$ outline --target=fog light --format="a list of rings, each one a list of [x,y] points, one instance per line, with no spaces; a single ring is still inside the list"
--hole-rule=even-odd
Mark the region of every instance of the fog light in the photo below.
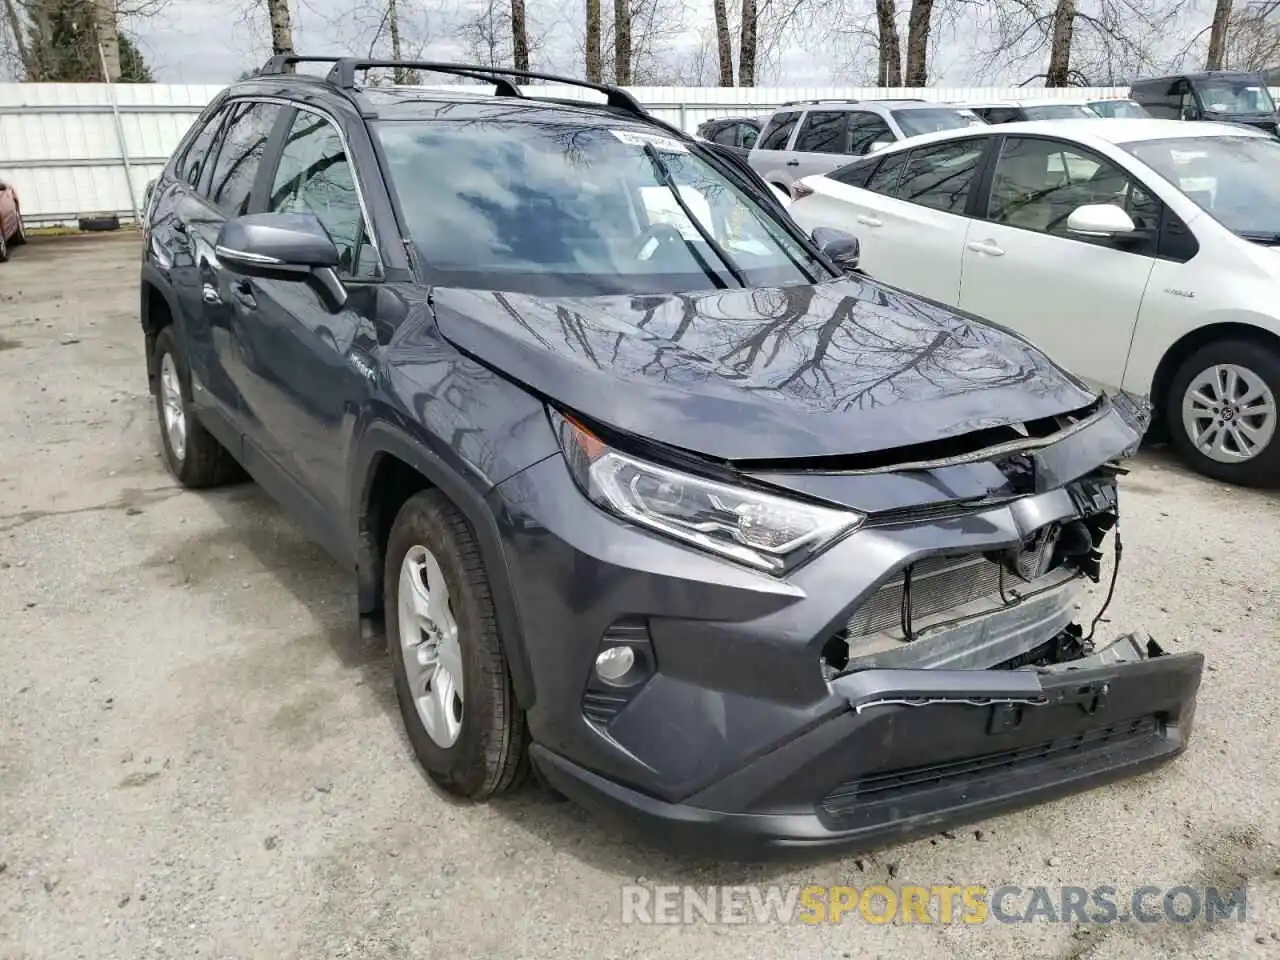
[[[636,658],[634,650],[629,646],[613,646],[602,651],[596,658],[595,667],[597,675],[607,683],[616,684],[621,682],[635,664]]]

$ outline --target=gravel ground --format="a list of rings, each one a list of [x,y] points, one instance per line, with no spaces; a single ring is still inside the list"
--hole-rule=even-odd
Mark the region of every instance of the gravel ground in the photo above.
[[[554,957],[781,958],[913,956],[1099,958],[1280,956],[1280,769],[1275,722],[1280,654],[1280,497],[1218,486],[1189,475],[1156,450],[1139,458],[1123,487],[1126,559],[1110,630],[1147,629],[1174,650],[1202,649],[1209,658],[1192,747],[1178,762],[1135,780],[858,859],[744,868],[687,863],[633,844],[534,788],[483,807],[452,803],[419,775],[399,726],[386,655],[359,640],[351,581],[250,483],[204,495],[179,491],[162,468],[136,313],[137,243],[127,237],[34,242],[0,269],[0,618],[6,627],[0,645],[0,957]],[[621,923],[621,885],[634,884],[1110,884],[1125,892],[1141,885],[1248,885],[1248,919],[1215,924],[908,924],[635,926]]]

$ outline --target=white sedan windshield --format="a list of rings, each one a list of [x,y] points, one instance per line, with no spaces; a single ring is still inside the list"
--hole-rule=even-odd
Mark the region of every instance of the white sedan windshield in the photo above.
[[[1256,238],[1280,236],[1280,181],[1275,174],[1280,165],[1280,141],[1270,137],[1248,136],[1216,136],[1154,140],[1128,143],[1120,145],[1155,170],[1203,209],[1228,228],[1243,236]]]

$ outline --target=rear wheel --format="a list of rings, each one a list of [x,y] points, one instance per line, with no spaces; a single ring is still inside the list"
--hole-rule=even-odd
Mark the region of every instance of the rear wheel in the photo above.
[[[204,428],[193,412],[189,374],[182,356],[177,348],[172,326],[166,326],[157,335],[155,343],[155,366],[159,380],[156,391],[156,407],[166,465],[175,478],[184,486],[190,488],[206,488],[220,485],[239,478],[241,474],[238,466],[228,451]]]
[[[19,246],[25,244],[27,240],[25,232],[25,227],[20,210],[17,210],[17,216],[18,220],[16,233],[9,239],[10,246]]]
[[[3,229],[0,227],[0,263],[8,262],[9,256],[9,252],[8,243],[3,233]]]
[[[1225,340],[1203,346],[1186,359],[1175,374],[1165,401],[1165,411],[1171,442],[1191,468],[1220,481],[1249,486],[1272,486],[1280,482],[1280,431],[1277,427],[1280,396],[1280,353],[1268,345],[1249,340]]]

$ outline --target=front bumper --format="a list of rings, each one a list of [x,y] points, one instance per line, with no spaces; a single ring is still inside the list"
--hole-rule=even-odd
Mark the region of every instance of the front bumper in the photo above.
[[[1067,670],[969,671],[872,670],[839,678],[832,684],[847,701],[848,709],[681,802],[668,802],[607,779],[537,744],[531,758],[550,785],[598,815],[639,831],[650,841],[682,852],[728,859],[754,859],[764,855],[829,848],[865,849],[906,840],[1106,783],[1154,767],[1183,751],[1191,732],[1204,658],[1198,654],[1143,656],[1129,637],[1092,659],[1097,665]]]

